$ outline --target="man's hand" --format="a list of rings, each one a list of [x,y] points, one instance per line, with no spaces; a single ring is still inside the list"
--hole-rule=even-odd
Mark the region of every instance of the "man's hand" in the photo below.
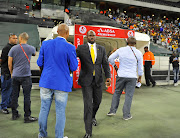
[[[111,85],[111,78],[107,78],[105,83],[107,88],[108,87]]]
[[[141,76],[139,76],[138,81],[139,82],[141,83]]]
[[[117,73],[118,69],[118,68],[116,64],[115,63],[114,67]]]

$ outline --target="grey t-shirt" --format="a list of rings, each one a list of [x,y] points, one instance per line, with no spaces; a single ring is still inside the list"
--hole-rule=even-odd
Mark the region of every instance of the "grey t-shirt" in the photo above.
[[[21,48],[20,44],[16,45],[12,48],[11,49],[8,54],[8,56],[12,57],[13,59],[13,71],[12,76],[15,77],[22,77],[31,76],[30,64],[29,64],[28,60],[23,51]],[[31,56],[36,54],[35,53],[36,51],[34,47],[27,44],[22,44],[22,46],[27,55],[29,59],[30,60],[31,60]]]

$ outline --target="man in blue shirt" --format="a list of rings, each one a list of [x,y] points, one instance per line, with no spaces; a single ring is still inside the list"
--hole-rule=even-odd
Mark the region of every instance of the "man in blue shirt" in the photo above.
[[[37,61],[38,66],[42,69],[43,69],[42,72],[39,84],[40,88],[41,103],[41,107],[39,117],[39,138],[46,137],[47,137],[47,120],[49,112],[53,98],[53,95],[55,95],[56,113],[56,118],[55,137],[58,138],[63,138],[64,134],[65,122],[66,119],[65,114],[65,110],[67,102],[68,97],[68,93],[71,92],[72,82],[72,80],[70,76],[70,70],[71,72],[76,70],[78,66],[78,60],[77,62],[75,47],[71,44],[66,41],[69,35],[69,28],[66,24],[62,24],[58,26],[58,30],[57,31],[59,36],[55,39],[46,41],[43,42],[40,50],[39,57]]]

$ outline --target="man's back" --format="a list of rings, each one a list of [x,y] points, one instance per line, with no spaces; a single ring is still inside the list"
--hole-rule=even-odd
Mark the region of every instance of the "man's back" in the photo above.
[[[139,74],[142,74],[143,70],[142,63],[143,59],[142,61],[142,53],[134,47],[127,46],[125,47],[120,48],[113,53],[109,58],[110,59],[110,63],[114,61],[112,61],[111,60],[115,59],[113,58],[115,57],[119,57],[120,67],[119,65],[118,74],[119,77],[132,78],[137,78],[137,72],[136,74],[137,68],[137,63],[138,65],[138,70]],[[131,49],[132,47],[132,51]],[[135,55],[133,54],[135,53]],[[136,57],[134,56],[136,55]],[[137,57],[137,59],[135,58]],[[138,63],[137,61],[138,59]],[[134,50],[134,53],[133,52]]]
[[[14,46],[9,52],[8,56],[13,57],[13,72],[12,76],[21,77],[27,76],[31,76],[30,63],[29,64],[28,60],[23,51],[21,48],[22,47],[18,44],[19,45]],[[27,44],[21,44],[23,48],[29,59],[30,61],[33,54],[34,56],[36,51],[35,48]]]
[[[45,41],[43,43],[40,51],[38,60],[37,61],[38,66],[43,67],[43,71],[41,75],[40,83],[40,87],[44,87],[45,88],[59,90],[63,91],[67,91],[67,92],[71,91],[72,81],[70,77],[70,71],[75,71],[77,68],[78,63],[76,57],[75,47],[72,45],[66,42],[67,41],[63,38],[57,37],[56,39]]]

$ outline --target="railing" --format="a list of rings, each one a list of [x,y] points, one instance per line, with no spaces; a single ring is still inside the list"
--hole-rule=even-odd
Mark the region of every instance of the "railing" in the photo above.
[[[155,56],[156,63],[155,64],[152,68],[152,72],[151,73],[152,77],[155,77],[157,81],[158,80],[164,82],[166,82],[169,86],[171,83],[171,77],[173,77],[174,76],[172,72],[173,70],[172,66],[169,62],[169,56]],[[164,79],[164,80],[162,79],[163,77]]]

